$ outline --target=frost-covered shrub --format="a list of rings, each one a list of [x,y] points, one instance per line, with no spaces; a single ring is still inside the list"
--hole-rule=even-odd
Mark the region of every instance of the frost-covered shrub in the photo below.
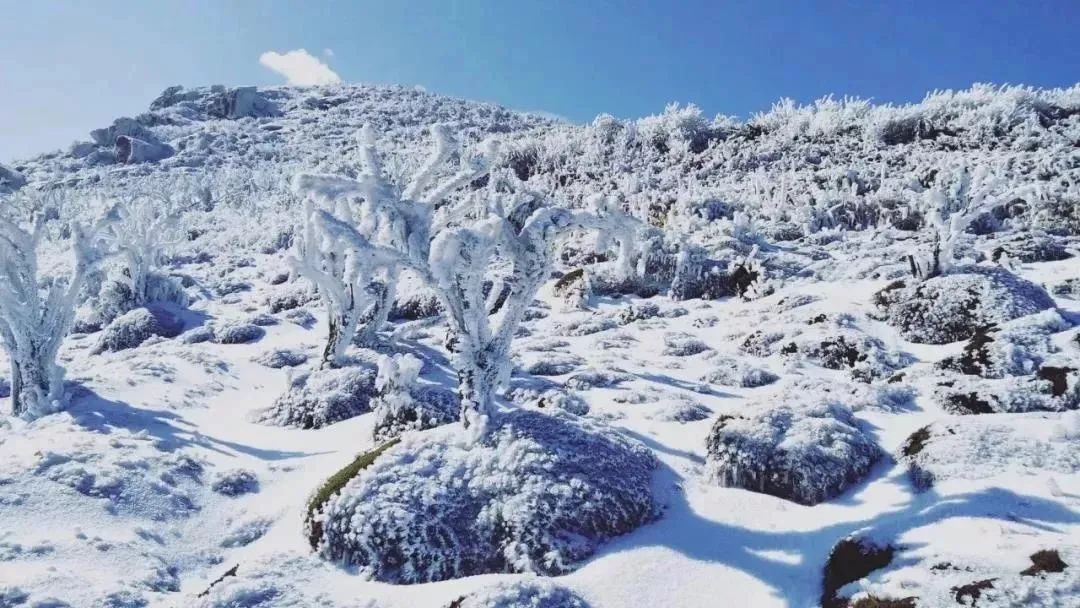
[[[282,426],[292,426],[307,429],[318,428],[366,413],[371,409],[370,402],[375,393],[376,370],[370,366],[324,369],[300,373],[291,378],[286,392],[275,400],[274,404],[259,415],[259,421]]]
[[[620,310],[617,317],[619,324],[626,325],[636,321],[649,319],[659,316],[660,310],[657,304],[650,302],[639,304],[632,304]]]
[[[510,582],[500,582],[457,599],[446,608],[590,608],[586,602],[571,591],[546,580],[537,578]]]
[[[1018,235],[1019,238],[1014,238],[995,247],[990,256],[992,261],[1000,263],[1006,255],[1008,260],[1013,260],[1025,263],[1031,263],[1051,261],[1058,261],[1072,258],[1073,254],[1067,250],[1065,240],[1042,234],[1033,234],[1025,232]]]
[[[289,286],[271,293],[266,300],[267,307],[270,313],[275,314],[296,309],[316,300],[317,296],[305,288],[294,286]]]
[[[934,388],[932,396],[947,412],[959,415],[1069,410],[1080,407],[1080,368],[1043,365],[1036,374],[1028,376],[1009,376],[998,379],[987,379],[965,375],[939,381]]]
[[[682,334],[668,334],[664,336],[664,345],[663,354],[671,356],[684,357],[695,355],[711,350],[709,346],[702,341],[690,335]]]
[[[182,334],[180,340],[186,344],[199,344],[213,341],[215,337],[215,331],[213,325],[201,325],[190,330]]]
[[[862,479],[882,454],[871,436],[862,430],[849,409],[836,403],[812,401],[814,396],[789,392],[775,405],[740,416],[721,415],[707,438],[707,461],[711,476],[721,485],[765,493],[808,505],[816,504],[834,497]]]
[[[174,312],[164,307],[154,305],[149,307],[135,309],[116,318],[104,329],[92,351],[95,354],[118,351],[137,347],[153,336],[172,338],[180,335],[183,328],[183,322]]]
[[[938,482],[956,479],[975,480],[1011,475],[1052,474],[1072,475],[1080,471],[1080,411],[1057,414],[1018,415],[966,418],[959,421],[941,421],[922,428],[911,435],[901,448],[900,459],[908,465],[910,476],[917,488],[925,489]]]
[[[566,390],[558,383],[544,379],[526,378],[513,378],[505,394],[507,400],[524,408],[532,408],[544,410],[558,410],[579,416],[583,416],[589,413],[589,404],[575,392]]]
[[[523,354],[518,357],[521,361],[520,370],[525,373],[538,376],[557,376],[567,374],[572,372],[585,364],[585,360],[578,356],[566,353],[537,351],[537,352]]]
[[[863,382],[867,382],[889,376],[913,363],[914,359],[911,355],[890,349],[879,339],[851,329],[835,328],[828,330],[828,336],[802,336],[785,346],[782,351],[788,354],[799,353],[825,368],[836,370],[850,370],[852,377]]]
[[[259,489],[259,484],[258,479],[254,472],[246,469],[233,469],[217,473],[211,483],[210,488],[216,493],[231,497],[239,496],[245,494],[257,492]]]
[[[321,521],[320,553],[327,558],[356,566],[376,580],[399,583],[421,583],[494,572],[534,572],[551,575],[570,571],[604,541],[637,528],[654,517],[655,509],[650,485],[656,460],[648,449],[607,428],[561,416],[518,410],[492,417],[487,433],[475,438],[456,424],[406,438],[385,452],[325,504]]]
[[[215,326],[213,341],[219,344],[243,344],[253,342],[262,338],[265,334],[265,330],[256,324],[237,322],[229,322],[221,324]]]
[[[712,416],[713,410],[702,404],[691,401],[684,401],[680,400],[673,403],[664,405],[654,414],[650,418],[667,422],[686,423],[704,420]]]
[[[748,364],[738,359],[729,357],[717,357],[709,361],[715,365],[714,369],[703,376],[701,381],[718,384],[746,388],[754,388],[768,385],[777,381],[779,376],[767,369]]]
[[[219,545],[224,548],[233,548],[246,546],[263,537],[273,524],[273,520],[264,518],[256,518],[240,522],[226,531]]]
[[[937,363],[938,368],[986,378],[1003,378],[1007,376],[1022,376],[1034,374],[1048,359],[1052,359],[1059,350],[1052,340],[1053,334],[1068,329],[1070,325],[1057,310],[1047,310],[1040,313],[1019,318],[999,325],[980,327],[968,341],[959,355],[947,357]]]
[[[565,385],[567,388],[575,390],[588,390],[594,388],[612,388],[624,382],[632,379],[632,376],[618,369],[610,369],[606,370],[598,369],[591,369],[573,374],[566,380]]]
[[[278,369],[286,367],[296,367],[305,363],[309,359],[306,353],[288,349],[276,348],[267,351],[253,359],[257,363],[273,369]]]
[[[248,323],[261,327],[268,327],[277,325],[279,322],[277,318],[267,313],[257,313],[247,318]]]
[[[1007,321],[1055,307],[1052,298],[1040,287],[998,267],[970,266],[956,269],[952,272],[910,285],[904,281],[897,281],[879,292],[875,297],[875,303],[888,323],[899,330],[904,337],[914,342],[934,344],[942,344],[968,339],[981,327]]]
[[[11,393],[11,386],[8,380],[0,376],[0,399],[3,399],[9,397]]]
[[[434,385],[426,385],[418,382],[423,362],[411,355],[393,357],[381,356],[378,361],[378,373],[375,383],[375,395],[371,402],[375,420],[373,431],[374,439],[380,443],[394,439],[408,431],[429,429],[456,421],[459,413],[459,402],[453,392]]]

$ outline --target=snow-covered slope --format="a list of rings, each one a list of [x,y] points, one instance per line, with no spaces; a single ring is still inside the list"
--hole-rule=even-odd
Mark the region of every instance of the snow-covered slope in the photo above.
[[[66,410],[31,420],[0,421],[0,607],[537,606],[839,606],[888,597],[897,606],[1080,606],[1080,262],[1080,87],[1056,91],[987,87],[931,95],[921,104],[897,108],[826,100],[805,109],[785,103],[746,122],[704,118],[691,107],[632,122],[603,117],[584,127],[400,87],[341,86],[320,88],[170,89],[146,113],[95,132],[90,141],[0,170],[0,212],[23,221],[32,210],[51,212],[41,265],[47,274],[66,272],[66,220],[95,218],[111,199],[139,196],[174,206],[182,237],[160,268],[183,287],[179,336],[154,335],[134,348],[105,348],[93,314],[106,298],[93,288],[60,352],[71,392]],[[312,551],[305,524],[311,496],[335,473],[376,446],[374,412],[308,429],[267,424],[265,413],[322,354],[328,327],[309,284],[289,277],[287,258],[304,217],[288,182],[299,171],[357,175],[362,124],[377,128],[390,176],[408,175],[424,163],[432,125],[439,123],[470,145],[493,136],[502,142],[497,161],[530,187],[575,207],[604,192],[651,228],[645,273],[621,295],[597,272],[583,298],[548,284],[526,314],[512,348],[514,372],[501,405],[578,415],[651,452],[659,462],[652,481],[658,516],[609,542],[559,577],[491,573],[411,586],[376,582],[353,566],[329,563]],[[424,362],[418,385],[445,394],[456,386],[443,319],[432,315],[431,291],[407,276],[379,350],[351,347],[357,365],[374,368],[380,354],[411,354]],[[982,290],[978,271],[916,281],[906,255],[924,256],[933,241],[932,202],[947,214],[976,199],[985,202],[968,231],[955,236],[957,262],[1009,275],[1002,297],[1030,294],[1031,309],[980,299],[1000,328],[969,327],[976,308],[945,280]],[[958,320],[916,315],[919,323],[947,322],[955,342],[914,343],[886,299],[904,293],[914,310],[961,310]],[[849,536],[889,550],[882,568],[837,567],[832,548]],[[595,268],[590,239],[574,238],[562,249],[560,271]],[[6,353],[0,351],[0,397],[10,392]],[[446,434],[445,429],[416,432],[407,445]],[[470,476],[494,464],[470,460]]]

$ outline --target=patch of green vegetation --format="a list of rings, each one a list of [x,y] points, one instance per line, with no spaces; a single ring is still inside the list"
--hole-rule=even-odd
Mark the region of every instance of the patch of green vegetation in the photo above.
[[[309,530],[309,543],[313,550],[317,549],[322,536],[322,524],[317,520],[316,516],[327,502],[363,470],[370,466],[381,454],[398,443],[396,438],[369,452],[358,455],[353,461],[330,477],[316,492],[308,503],[305,516],[305,522]]]

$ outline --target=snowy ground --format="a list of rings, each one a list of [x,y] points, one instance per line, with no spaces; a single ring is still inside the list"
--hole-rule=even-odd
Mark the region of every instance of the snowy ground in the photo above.
[[[812,316],[850,314],[849,328],[879,338],[891,350],[910,353],[918,360],[906,372],[913,378],[963,345],[929,346],[906,343],[890,327],[866,317],[872,294],[886,283],[883,279],[791,284],[764,300],[674,301],[656,296],[660,316],[623,325],[611,321],[629,300],[600,300],[591,311],[560,312],[561,303],[549,298],[549,316],[524,323],[531,335],[514,341],[519,361],[565,361],[574,371],[550,379],[563,382],[583,370],[619,371],[626,376],[616,387],[580,389],[591,413],[651,448],[662,463],[655,480],[665,507],[658,521],[610,543],[574,573],[555,580],[598,608],[628,606],[814,606],[821,595],[822,568],[834,543],[856,531],[898,547],[895,563],[859,584],[885,597],[923,596],[930,606],[951,601],[950,587],[996,577],[1044,605],[1079,606],[1080,588],[1080,419],[1076,412],[991,416],[1016,432],[1018,458],[939,480],[930,491],[916,493],[897,454],[912,432],[933,422],[964,419],[946,414],[922,390],[912,403],[885,407],[866,385],[853,383],[848,373],[779,354],[756,358],[738,348],[752,329],[805,332]],[[69,339],[63,355],[76,396],[69,411],[0,429],[0,606],[194,606],[214,580],[239,566],[210,596],[214,606],[441,606],[495,581],[528,577],[497,574],[407,587],[371,582],[311,555],[301,527],[307,496],[335,471],[372,446],[370,413],[318,430],[284,429],[251,421],[282,392],[287,373],[252,361],[271,348],[289,348],[315,355],[322,345],[325,326],[302,327],[283,319],[255,343],[234,345],[161,340],[124,352],[89,355],[96,336]],[[817,380],[840,391],[857,391],[847,398],[889,457],[878,463],[867,479],[836,499],[811,507],[744,490],[719,487],[705,475],[705,437],[718,415],[743,411],[801,379]],[[253,289],[219,297],[204,289],[190,321],[242,320],[264,310],[265,295],[275,290],[260,273],[281,266],[276,256],[258,256],[254,265],[238,267],[229,280],[249,282]],[[427,320],[398,326],[397,349],[418,353],[429,362],[424,378],[450,386],[451,373],[437,362],[443,330]],[[780,375],[776,384],[749,389],[702,381],[724,355]],[[1070,568],[1041,580],[1017,576],[1039,549],[1057,549]],[[1020,274],[1040,283],[1078,277],[1076,260],[1026,265]],[[257,490],[234,497],[213,491],[217,477],[234,469],[246,469],[257,477]],[[670,344],[683,333],[707,347],[692,356],[671,354]],[[182,267],[204,286],[218,280],[215,264]],[[1080,300],[1057,299],[1064,317],[1080,321]],[[1055,444],[1064,458],[1025,459],[1018,453],[1044,451]],[[1074,328],[1057,338],[1080,361]],[[799,293],[810,303],[786,310],[776,304]]]

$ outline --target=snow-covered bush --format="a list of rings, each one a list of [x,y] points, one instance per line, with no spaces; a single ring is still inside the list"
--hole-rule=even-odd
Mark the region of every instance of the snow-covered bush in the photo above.
[[[168,193],[162,193],[152,198],[128,199],[115,206],[115,218],[103,233],[104,238],[124,262],[118,281],[127,286],[131,299],[131,308],[143,306],[151,302],[168,302],[183,306],[187,304],[186,296],[181,288],[173,283],[172,279],[156,271],[160,268],[170,250],[186,240],[180,221],[179,213],[172,209],[173,204]],[[104,322],[112,320],[105,317]]]
[[[709,362],[716,367],[702,377],[702,381],[717,384],[747,388],[754,388],[768,385],[777,381],[779,376],[767,369],[755,366],[733,357],[715,357]]]
[[[862,479],[881,456],[881,452],[873,438],[863,430],[847,407],[827,400],[814,401],[816,396],[790,390],[778,402],[744,415],[721,415],[707,438],[707,464],[713,479],[722,486],[743,488],[784,498],[801,504],[812,505],[833,498]]]
[[[505,394],[505,398],[512,403],[524,408],[533,408],[543,410],[558,410],[579,416],[583,416],[589,413],[589,404],[575,392],[566,389],[558,383],[542,378],[515,378],[511,379]]]
[[[537,578],[510,582],[501,582],[479,590],[452,602],[447,608],[590,608],[585,601],[569,590],[544,579]]]
[[[323,369],[300,373],[290,378],[287,391],[275,400],[274,405],[259,414],[259,421],[282,426],[292,426],[306,429],[317,428],[366,413],[371,409],[370,402],[375,393],[376,370],[370,366],[355,366],[335,369]]]
[[[156,336],[171,338],[179,336],[183,328],[183,323],[174,311],[158,305],[136,308],[115,318],[103,331],[93,349],[92,353],[114,352],[137,347],[150,338]]]
[[[418,382],[423,362],[411,355],[398,355],[393,357],[382,355],[378,361],[378,373],[375,383],[375,395],[370,403],[376,417],[373,432],[375,440],[381,443],[394,439],[406,431],[427,429],[457,421],[459,413],[459,405],[454,394],[435,385],[426,385]]]
[[[967,266],[954,269],[950,273],[912,284],[902,281],[894,282],[876,294],[874,303],[882,312],[884,319],[910,341],[922,343],[942,344],[971,338],[978,328],[1007,321],[1055,307],[1053,300],[1042,288],[999,267]]]
[[[1024,414],[967,418],[960,421],[942,421],[919,429],[910,436],[900,450],[900,459],[908,465],[911,477],[917,488],[925,489],[936,483],[955,479],[968,480],[988,479],[1013,474],[1073,474],[1080,470],[1080,411],[1056,414]]]
[[[571,571],[575,564],[591,555],[600,543],[642,525],[655,515],[651,484],[655,458],[648,449],[605,427],[595,426],[578,419],[521,410],[494,417],[487,433],[478,438],[457,424],[406,438],[386,451],[327,502],[322,511],[318,549],[324,557],[356,566],[376,580],[399,583],[420,583],[493,572],[534,572],[551,575]]]
[[[256,341],[262,338],[265,334],[265,330],[261,327],[255,324],[239,322],[227,322],[213,326],[213,342],[220,344],[244,344]]]
[[[253,359],[257,363],[273,369],[278,369],[286,367],[296,367],[302,365],[307,362],[308,358],[306,353],[288,349],[278,348],[267,350],[267,351]]]
[[[210,486],[214,492],[227,496],[233,497],[255,492],[259,491],[259,484],[258,479],[254,472],[246,469],[231,469],[216,474]]]
[[[88,229],[76,223],[70,228],[73,263],[69,276],[45,277],[41,275],[38,258],[38,250],[46,231],[45,215],[38,215],[28,231],[11,219],[0,216],[0,339],[9,356],[11,368],[12,413],[17,416],[32,418],[56,411],[62,406],[64,369],[55,362],[62,341],[67,335],[73,323],[77,301],[87,275],[99,266],[105,257],[100,235],[114,216],[109,214]]]

